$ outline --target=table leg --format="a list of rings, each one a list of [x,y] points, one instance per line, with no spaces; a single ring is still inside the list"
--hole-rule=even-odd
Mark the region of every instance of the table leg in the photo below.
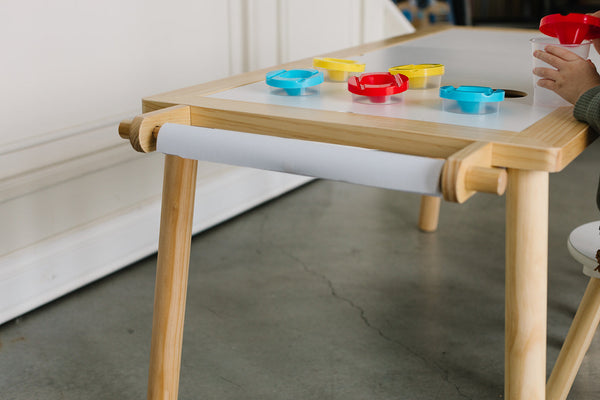
[[[547,384],[547,400],[564,400],[566,399],[587,351],[592,341],[600,321],[600,279],[591,277],[590,280],[580,304]]]
[[[421,200],[419,220],[419,229],[425,232],[434,232],[437,230],[438,226],[440,207],[441,201],[441,197],[422,195]]]
[[[505,367],[505,400],[545,400],[546,360],[547,287],[548,205],[548,188],[549,176],[547,172],[510,169],[508,173],[508,184],[506,206],[506,250]]]
[[[179,377],[189,262],[197,165],[197,161],[166,155],[165,163],[158,256],[156,278],[150,361],[148,392],[148,400],[176,400],[178,395]]]

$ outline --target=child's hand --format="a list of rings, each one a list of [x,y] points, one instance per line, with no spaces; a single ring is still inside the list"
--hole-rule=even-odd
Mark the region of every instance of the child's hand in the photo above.
[[[534,52],[534,56],[557,69],[545,68],[534,68],[533,73],[542,78],[537,82],[538,86],[552,90],[571,103],[575,104],[581,95],[591,88],[600,85],[600,77],[593,63],[589,60],[585,60],[572,52],[557,46],[548,45],[543,52],[539,50]]]

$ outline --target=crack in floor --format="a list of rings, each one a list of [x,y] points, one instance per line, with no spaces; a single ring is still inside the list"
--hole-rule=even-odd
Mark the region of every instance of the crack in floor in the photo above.
[[[339,294],[336,290],[331,280],[325,275],[308,267],[308,265],[301,259],[288,252],[281,250],[284,254],[297,263],[308,273],[317,277],[326,283],[332,296],[346,303],[358,312],[361,319],[366,327],[376,332],[380,337],[389,342],[399,346],[421,360],[427,365],[431,365],[442,372],[442,378],[448,383],[454,386],[457,392],[460,396],[470,400],[472,400],[472,398],[463,393],[458,385],[450,381],[449,375],[449,371],[441,366],[437,363],[428,359],[415,351],[403,343],[386,335],[381,329],[371,323],[367,317],[365,310],[350,299]]]
[[[226,378],[226,377],[219,375],[219,378],[228,383],[238,388],[243,389],[245,388],[241,385],[231,380]]]

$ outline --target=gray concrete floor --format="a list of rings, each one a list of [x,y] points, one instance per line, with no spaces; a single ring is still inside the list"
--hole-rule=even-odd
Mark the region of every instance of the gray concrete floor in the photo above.
[[[504,198],[480,194],[462,205],[443,203],[439,232],[430,235],[416,229],[420,196],[340,183],[317,181],[193,238],[180,393],[180,399],[357,399],[499,399],[503,397],[504,317]],[[0,327],[0,400],[60,399],[145,399],[153,297],[155,257],[150,257],[115,274]],[[600,147],[596,143],[562,173],[551,175],[549,255],[548,373],[552,367],[587,282],[578,265],[567,253],[565,241],[572,228],[600,217],[594,205]],[[596,399],[600,397],[600,342],[593,343],[569,399]]]

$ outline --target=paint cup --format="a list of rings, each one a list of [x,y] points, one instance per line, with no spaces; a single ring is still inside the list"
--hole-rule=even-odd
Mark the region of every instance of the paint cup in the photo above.
[[[489,114],[498,112],[500,103],[504,100],[505,96],[504,90],[498,89],[493,89],[489,87],[475,86],[460,86],[456,88],[452,86],[445,86],[440,88],[439,94],[442,99],[442,109],[447,112],[451,112],[463,114]]]
[[[438,90],[441,85],[442,76],[444,73],[444,66],[441,64],[422,64],[416,65],[410,64],[408,65],[402,65],[389,68],[389,72],[393,74],[403,74],[409,78],[409,90],[420,89],[430,89],[434,88]]]
[[[328,81],[335,82],[347,82],[349,77],[357,75],[365,71],[365,65],[352,60],[332,58],[313,58],[313,67],[323,71],[325,74]]]
[[[268,72],[266,75],[266,81],[267,85],[271,86],[271,93],[279,95],[298,96],[314,95],[319,93],[319,85],[324,81],[323,73],[313,69],[300,69],[286,70],[282,69]]]
[[[402,101],[402,93],[408,89],[408,77],[401,74],[392,74],[388,72],[377,72],[373,73],[365,73],[358,76],[353,76],[348,79],[348,90],[353,94],[353,101],[368,104],[390,104]]]
[[[564,48],[572,52],[585,59],[588,59],[591,42],[586,40],[579,44],[561,44],[557,38],[551,37],[538,37],[530,40],[532,47],[532,52],[538,50],[545,50],[546,46],[551,45]],[[541,78],[533,74],[534,97],[533,100],[534,105],[539,106],[557,107],[570,105],[572,104],[565,100],[553,91],[538,86],[537,81]],[[555,68],[550,65],[532,56],[533,62],[533,68],[543,67],[546,68]]]

